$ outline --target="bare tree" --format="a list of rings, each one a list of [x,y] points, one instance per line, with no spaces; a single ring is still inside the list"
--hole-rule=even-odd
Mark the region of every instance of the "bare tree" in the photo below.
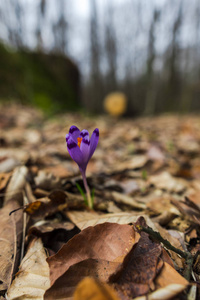
[[[100,67],[100,50],[99,29],[98,18],[96,0],[90,0],[90,74],[89,101],[94,104],[89,106],[91,106],[93,111],[98,112],[102,109],[103,92],[102,89],[102,79]]]
[[[107,3],[105,17],[106,15],[105,28],[105,53],[107,60],[107,66],[108,70],[106,76],[106,89],[109,91],[118,89],[117,88],[117,42],[116,38],[115,27],[113,21],[113,12],[114,14],[113,6],[111,1],[110,0],[108,5]]]
[[[40,52],[41,50],[42,52],[43,48],[42,31],[45,14],[46,8],[46,0],[40,0],[39,5],[37,11],[37,19],[36,32],[37,48]]]
[[[155,43],[155,31],[159,18],[160,14],[160,10],[159,12],[156,8],[154,10],[152,19],[149,31],[148,46],[147,71],[146,69],[146,91],[145,110],[144,114],[151,114],[155,113],[156,98],[154,74],[154,65],[156,56]]]
[[[183,3],[185,3],[181,0],[180,2],[177,10],[177,14],[173,23],[171,36],[171,40],[167,51],[167,57],[165,67],[168,71],[167,91],[166,92],[167,100],[166,98],[167,103],[166,107],[168,111],[172,110],[172,111],[178,108],[180,103],[181,91],[181,85],[180,62],[180,55],[181,51],[180,42],[180,36],[183,19]]]
[[[24,12],[23,10],[24,8],[19,0],[8,0],[6,1],[1,3],[1,22],[5,29],[7,33],[7,40],[9,44],[17,48],[22,48],[24,47],[26,42],[24,39],[24,29],[25,29],[23,16],[24,18]]]
[[[54,38],[54,42],[53,51],[60,54],[64,55],[67,53],[68,41],[68,22],[67,22],[65,13],[66,9],[66,4],[65,0],[60,0],[57,2],[58,6],[58,18],[56,22],[57,23],[54,23],[52,28],[53,30]]]
[[[195,28],[196,44],[196,51],[195,60],[195,64],[196,66],[196,62],[199,62],[197,65],[197,78],[200,79],[200,2],[198,0],[196,1],[195,10],[195,14],[194,18]]]

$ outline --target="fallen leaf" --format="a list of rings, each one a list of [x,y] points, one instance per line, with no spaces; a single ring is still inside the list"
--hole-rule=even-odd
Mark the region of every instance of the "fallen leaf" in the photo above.
[[[62,246],[75,235],[79,233],[80,231],[75,225],[70,222],[61,222],[57,219],[49,221],[45,220],[43,220],[39,221],[29,228],[28,232],[28,236],[34,236],[39,237],[41,238],[44,245],[44,247],[48,249],[51,255],[52,255],[59,251]]]
[[[80,262],[69,267],[69,269],[61,276],[57,279],[51,288],[47,290],[45,294],[44,299],[50,300],[59,299],[68,299],[73,296],[74,290],[75,292],[76,287],[83,278],[89,276],[98,280],[101,282],[106,282],[111,274],[116,271],[117,267],[119,266],[120,262],[115,262],[99,259],[87,259]]]
[[[61,182],[59,178],[54,176],[52,173],[48,173],[42,170],[41,170],[35,178],[36,187],[39,188],[49,191],[51,191],[53,189],[59,189],[61,186]]]
[[[196,204],[189,200],[186,196],[185,201],[179,201],[175,199],[174,198],[171,202],[177,207],[184,217],[185,221],[189,221],[189,223],[196,224],[200,225],[200,209]]]
[[[133,298],[133,300],[158,300],[160,299],[165,300],[169,300],[174,298],[172,297],[174,297],[180,293],[186,288],[185,285],[179,284],[171,284],[165,287],[166,288],[161,288],[147,295],[139,297]]]
[[[0,190],[2,190],[6,187],[11,176],[11,173],[0,173]]]
[[[0,172],[9,172],[13,170],[13,169],[21,164],[18,160],[12,157],[8,157],[10,158],[7,158],[4,160],[0,162]]]
[[[6,147],[8,148],[1,148],[0,157],[1,159],[2,157],[13,158],[17,164],[18,161],[21,165],[23,164],[29,159],[30,153],[29,153],[21,148],[13,147],[14,148],[8,147],[10,148]],[[13,132],[11,135],[13,139]]]
[[[117,164],[116,169],[116,171],[124,171],[124,169],[137,169],[141,168],[147,163],[148,159],[146,155],[136,155],[127,161]]]
[[[153,282],[156,276],[161,269],[163,264],[162,260],[159,258],[162,252],[161,249],[161,245],[152,241],[148,236],[149,235],[141,231],[141,236],[137,244],[133,245],[132,249],[126,256],[122,264],[119,269],[115,274],[111,275],[109,279],[109,283],[113,283],[114,288],[118,291],[118,295],[123,298],[124,297],[129,297],[127,299],[142,295],[148,293]]]
[[[39,300],[43,300],[43,296],[45,292],[45,290],[49,288],[50,284],[49,273],[49,267],[46,261],[47,256],[44,249],[41,239],[34,239],[30,244],[27,252],[20,265],[19,270],[14,279],[7,293],[7,299],[12,300],[23,300],[30,299]]]
[[[158,231],[164,239],[165,239],[170,242],[173,246],[182,251],[184,251],[183,246],[181,244],[179,239],[175,237],[169,232],[164,228],[157,224],[155,224],[156,228],[156,231]],[[178,254],[173,251],[169,250],[167,250],[170,254],[171,257],[176,264],[179,269],[184,268],[184,259],[179,256]]]
[[[74,211],[69,211],[67,212],[66,213],[67,217],[79,228],[82,230],[90,226],[94,226],[98,224],[102,224],[106,222],[112,223],[123,224],[130,224],[136,222],[139,216],[143,216],[146,220],[148,225],[155,228],[155,227],[149,217],[138,212],[124,212],[105,214],[99,214],[95,212]]]
[[[155,185],[157,188],[167,190],[167,191],[179,193],[184,191],[187,187],[187,183],[186,181],[182,179],[178,179],[171,176],[168,172],[165,171],[161,173],[156,175],[151,176],[148,181],[150,182],[148,183]]]
[[[188,281],[181,276],[176,270],[166,263],[164,263],[164,265],[159,275],[156,279],[156,286],[157,290],[145,296],[139,297],[134,298],[134,300],[146,300],[148,296],[148,300],[159,300],[157,299],[167,300],[171,299],[176,296],[180,293],[185,290],[185,289],[188,285]]]
[[[22,196],[23,189],[25,186],[27,178],[26,178],[28,174],[28,168],[24,166],[20,166],[22,167],[17,167],[14,171],[10,181],[6,189],[6,194],[4,200],[4,205],[10,200],[14,199],[18,201],[20,206],[21,205],[23,204],[23,194]]]
[[[196,191],[189,195],[188,198],[195,204],[200,208],[200,190],[199,190],[197,191]]]
[[[146,205],[145,204],[138,201],[134,200],[134,198],[124,194],[120,193],[113,191],[115,192],[111,192],[111,196],[115,202],[116,201],[118,203],[129,205],[131,207],[138,209],[145,209],[146,207]]]
[[[151,145],[147,153],[148,158],[152,160],[157,160],[164,161],[165,159],[165,157],[163,153],[160,148],[154,145]]]
[[[70,266],[81,261],[85,260],[89,258],[94,259],[100,259],[110,261],[115,261],[126,254],[132,246],[139,239],[139,234],[135,232],[131,226],[127,225],[121,225],[109,223],[103,223],[105,224],[100,224],[93,227],[89,227],[85,229],[70,240],[60,249],[58,253],[48,258],[47,261],[49,263],[50,271],[51,284],[53,284],[57,278],[67,271]]]
[[[22,210],[16,211],[10,217],[9,213],[13,210],[19,208],[17,201],[9,201],[0,211],[0,254],[1,252],[0,259],[0,271],[1,269],[0,278],[0,290],[6,290],[10,284],[12,279],[13,273],[15,272],[19,262],[21,246],[22,228]]]
[[[62,190],[53,190],[52,192],[47,194],[48,196],[31,203],[25,207],[24,211],[33,218],[37,219],[39,218],[43,218],[56,213],[57,212],[62,211],[67,208],[85,208],[84,200],[83,200],[82,196],[76,195],[71,193],[65,192]]]
[[[184,286],[185,288],[189,284],[187,280],[183,277],[171,266],[166,262],[165,261],[163,267],[161,271],[157,277],[155,281],[156,287],[159,288],[164,287],[170,284],[180,284]]]
[[[164,197],[160,197],[153,199],[146,204],[146,208],[151,212],[149,213],[156,215],[157,217],[160,213],[161,214],[163,215],[165,212],[165,216],[167,213],[167,216],[171,216],[171,218],[172,218],[177,215],[180,215],[180,213],[178,209],[171,203],[171,200],[174,198],[170,196],[162,196]],[[165,224],[160,224],[163,225]]]
[[[113,289],[108,285],[104,283],[102,283],[92,278],[87,277],[81,281],[77,287],[75,292],[74,295],[74,300],[91,300],[89,299],[96,300],[120,300]]]

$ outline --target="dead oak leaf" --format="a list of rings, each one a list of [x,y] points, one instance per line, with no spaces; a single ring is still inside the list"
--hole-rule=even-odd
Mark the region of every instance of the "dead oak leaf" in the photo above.
[[[46,291],[44,298],[45,300],[64,299],[69,299],[72,297],[75,290],[77,286],[83,278],[88,276],[98,280],[101,282],[106,282],[111,274],[116,271],[117,267],[119,266],[120,262],[116,262],[108,261],[100,259],[87,259],[80,262],[69,267],[69,269],[61,276],[57,279],[51,288]]]
[[[159,258],[162,252],[161,245],[152,241],[146,233],[141,232],[141,237],[138,243],[134,245],[129,253],[128,253],[118,271],[110,277],[109,282],[113,284],[118,293],[122,299],[127,299],[142,295],[148,293],[153,282],[157,274],[161,269],[164,262]]]
[[[119,300],[119,299],[114,290],[108,285],[104,283],[101,283],[93,278],[87,277],[80,282],[74,294],[74,300],[86,300],[90,299],[97,300]]]
[[[51,284],[53,284],[57,278],[58,278],[67,271],[69,267],[77,263],[90,258],[93,259],[100,259],[110,261],[116,261],[120,259],[126,255],[131,248],[133,244],[137,242],[139,238],[139,234],[135,232],[131,226],[127,225],[121,225],[113,223],[103,223],[105,224],[100,224],[93,227],[89,227],[85,229],[70,240],[60,249],[58,253],[48,258],[47,261],[49,263],[50,271]]]
[[[0,211],[0,268],[1,272],[0,273],[0,291],[7,289],[11,282],[13,274],[16,270],[17,265],[19,260],[20,251],[20,247],[22,234],[22,210],[17,211],[10,216],[9,217],[9,213],[13,210],[19,208],[18,202],[10,200]]]
[[[15,300],[32,299],[42,300],[45,290],[49,287],[50,283],[49,276],[49,268],[46,259],[47,256],[44,249],[41,239],[34,239],[30,245],[28,250],[25,256],[22,261],[18,272],[7,293],[7,299],[11,300]]]

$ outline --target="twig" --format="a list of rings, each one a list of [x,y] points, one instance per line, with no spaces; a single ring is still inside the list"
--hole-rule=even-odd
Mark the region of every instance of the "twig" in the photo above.
[[[136,225],[136,228],[140,231],[146,232],[147,233],[155,240],[163,244],[167,249],[171,250],[176,253],[180,255],[181,257],[185,259],[186,269],[185,267],[184,275],[185,279],[190,280],[191,274],[194,258],[192,254],[188,251],[183,251],[175,247],[167,240],[162,237],[159,232],[154,231],[151,227],[144,227],[140,225]]]

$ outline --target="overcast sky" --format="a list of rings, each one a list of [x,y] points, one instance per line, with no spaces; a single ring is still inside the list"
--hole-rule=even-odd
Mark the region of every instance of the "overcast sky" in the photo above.
[[[96,0],[98,8],[98,15],[100,26],[101,46],[104,46],[105,7],[111,2],[115,10],[115,16],[114,22],[118,50],[120,54],[118,58],[119,62],[118,64],[120,68],[125,66],[125,60],[127,56],[133,57],[133,53],[140,58],[147,49],[148,36],[153,9],[156,7],[162,7],[162,20],[156,30],[156,44],[158,55],[166,48],[170,41],[171,27],[172,26],[173,14],[177,15],[178,4],[183,0]],[[89,66],[90,48],[89,26],[90,6],[90,0],[64,0],[66,6],[65,15],[66,19],[69,23],[69,36],[68,55],[75,60],[82,69],[87,70]],[[36,37],[35,33],[37,24],[37,10],[40,0],[19,0],[23,5],[24,12],[23,17],[23,24],[24,30],[23,35],[27,45],[31,48],[36,48]],[[48,51],[54,43],[52,31],[52,24],[58,20],[58,14],[59,0],[46,0],[46,14],[42,30],[42,35],[45,48]],[[193,16],[194,12],[190,10],[198,0],[190,0],[190,4],[185,1],[185,7],[186,11],[184,17],[184,24],[182,25],[181,40],[182,44],[192,44],[195,40],[195,35],[193,23]],[[6,15],[9,24],[13,24],[13,28],[16,28],[16,24],[17,20],[13,20],[10,10],[14,2],[10,1],[5,2],[0,0],[0,7],[7,7]],[[6,29],[2,25],[0,28],[2,38],[6,38]],[[141,6],[141,14],[138,18],[137,11],[137,5],[139,2]],[[135,32],[139,29],[139,33],[136,40]],[[136,59],[138,65],[140,64],[139,59]],[[105,64],[105,58],[101,63]]]

